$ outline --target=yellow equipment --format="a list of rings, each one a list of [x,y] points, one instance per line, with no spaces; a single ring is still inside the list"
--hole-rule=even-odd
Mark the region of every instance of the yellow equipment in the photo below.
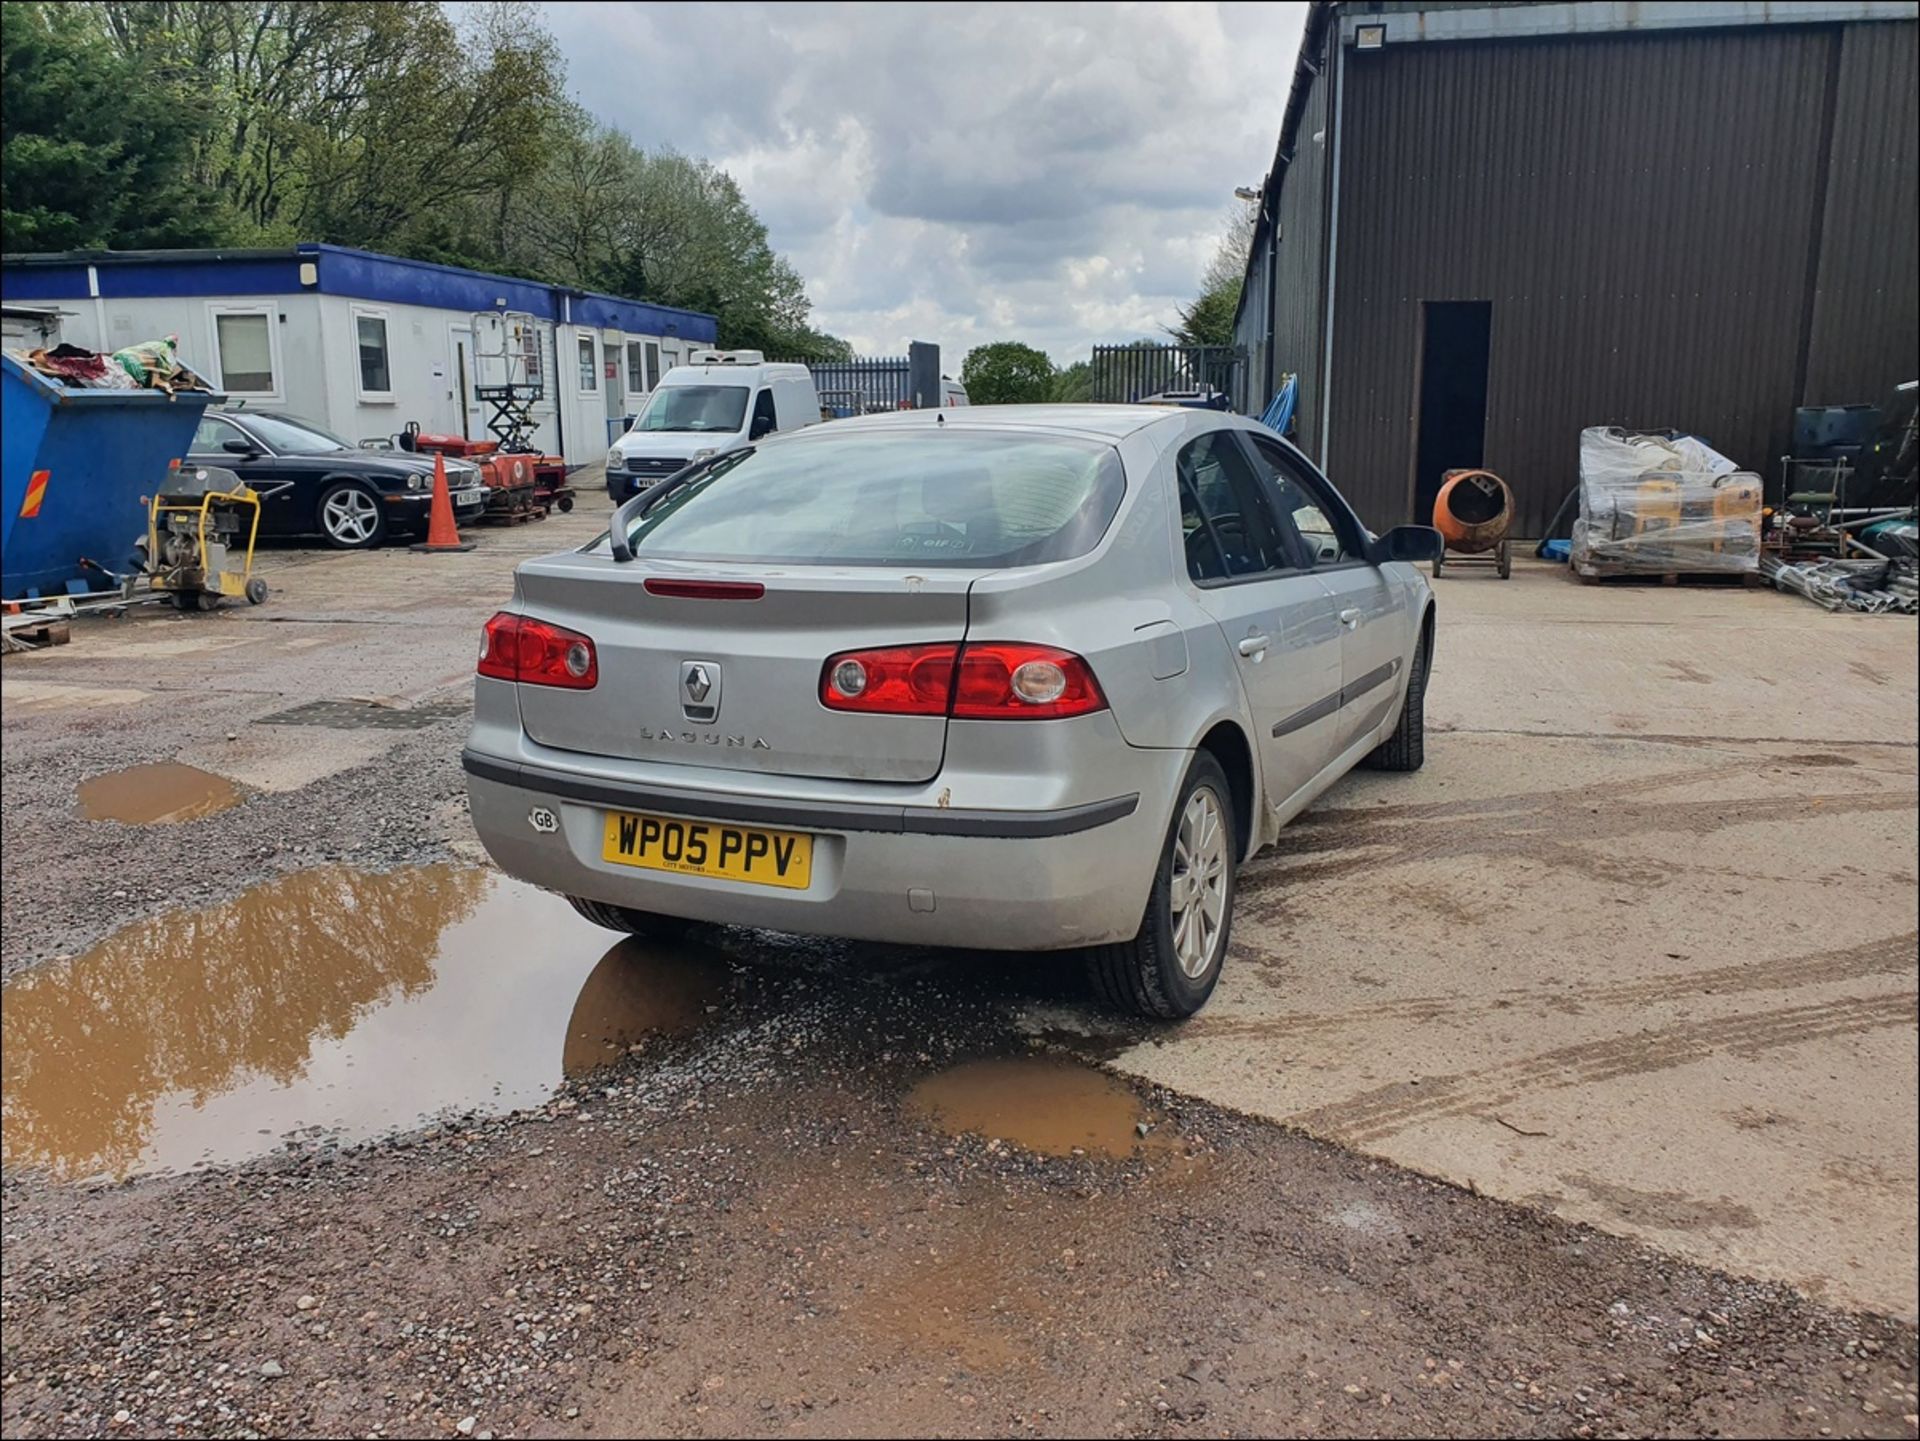
[[[147,566],[152,589],[166,593],[173,604],[182,609],[213,610],[224,597],[244,597],[251,605],[263,603],[269,592],[265,581],[252,575],[253,553],[259,525],[260,498],[231,471],[215,467],[198,467],[186,472],[176,464],[171,476],[171,488],[155,495],[150,502]]]

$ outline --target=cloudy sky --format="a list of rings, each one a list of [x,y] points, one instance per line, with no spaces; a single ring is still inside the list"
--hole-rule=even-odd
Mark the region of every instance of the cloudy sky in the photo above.
[[[988,4],[545,4],[578,100],[647,147],[670,145],[728,169],[808,284],[819,326],[851,339],[860,353],[900,353],[911,338],[939,342],[950,373],[969,347],[1001,338],[1036,343],[1061,363],[1084,358],[1090,345],[1158,334],[1193,290],[1231,209],[1234,186],[1258,184],[1273,152],[1305,6],[1301,4]]]

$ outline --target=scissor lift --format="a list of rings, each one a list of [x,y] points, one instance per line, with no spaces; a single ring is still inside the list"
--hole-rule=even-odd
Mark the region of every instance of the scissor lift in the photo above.
[[[485,425],[506,453],[532,453],[533,405],[545,397],[544,368],[541,360],[539,333],[532,314],[512,311],[482,311],[471,317],[475,343],[474,397],[491,407]]]

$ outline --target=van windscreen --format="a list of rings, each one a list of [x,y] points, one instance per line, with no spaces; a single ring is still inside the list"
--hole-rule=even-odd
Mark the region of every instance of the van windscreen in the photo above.
[[[664,386],[656,391],[633,429],[644,432],[738,432],[745,415],[749,392],[746,387],[721,385]]]

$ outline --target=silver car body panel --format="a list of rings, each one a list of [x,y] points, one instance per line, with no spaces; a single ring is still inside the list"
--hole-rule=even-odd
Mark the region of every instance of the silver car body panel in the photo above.
[[[830,433],[936,425],[986,431],[1031,430],[1100,438],[1118,449],[1127,490],[1104,537],[1083,557],[1020,568],[902,573],[876,567],[754,567],[647,560],[617,565],[603,546],[522,565],[513,608],[592,634],[601,658],[599,687],[583,693],[479,679],[467,764],[474,822],[488,851],[506,871],[570,895],[696,919],[884,941],[1043,950],[1127,939],[1137,931],[1180,787],[1196,748],[1220,727],[1231,727],[1253,759],[1254,850],[1394,730],[1432,597],[1413,565],[1358,563],[1201,586],[1187,575],[1174,460],[1187,441],[1215,428],[1258,430],[1255,422],[1211,412],[1133,407],[971,407],[844,420],[780,440],[782,447]],[[965,638],[1053,644],[1087,659],[1111,708],[1067,721],[982,721],[827,713],[815,695],[825,657],[864,646]],[[626,866],[601,859],[603,819],[610,808],[808,831],[816,837],[812,882],[803,893]],[[763,579],[780,605],[662,601],[641,591],[645,575]],[[689,660],[716,662],[727,699],[712,727],[685,718],[678,688]],[[560,818],[551,832],[529,819],[538,810]]]

